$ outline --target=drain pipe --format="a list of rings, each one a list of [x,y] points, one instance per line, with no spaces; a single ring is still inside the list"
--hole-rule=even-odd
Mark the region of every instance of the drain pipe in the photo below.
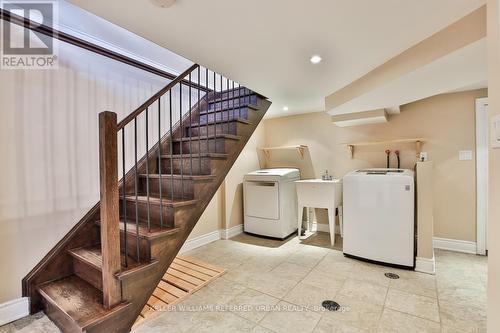
[[[390,150],[386,150],[385,152],[387,156],[387,166],[386,166],[388,170],[390,167],[390,156],[391,152]]]

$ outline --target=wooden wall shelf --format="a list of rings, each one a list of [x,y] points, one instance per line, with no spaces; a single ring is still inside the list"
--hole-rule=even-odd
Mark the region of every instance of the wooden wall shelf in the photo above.
[[[307,147],[309,146],[301,145],[297,145],[293,146],[286,146],[270,147],[258,148],[263,151],[266,157],[266,159],[270,159],[272,150],[296,150],[302,160],[304,157],[304,151],[309,148]]]
[[[418,155],[420,154],[421,150],[421,145],[427,140],[424,138],[408,138],[404,139],[382,140],[378,140],[363,142],[349,143],[345,143],[349,149],[351,154],[351,158],[355,157],[354,156],[355,148],[357,146],[366,146],[379,145],[399,143],[415,143],[417,154]]]

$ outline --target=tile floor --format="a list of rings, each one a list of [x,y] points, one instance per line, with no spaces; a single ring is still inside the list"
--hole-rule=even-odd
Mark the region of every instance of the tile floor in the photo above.
[[[136,328],[133,333],[176,332],[282,332],[288,333],[327,332],[454,332],[458,333],[485,332],[486,310],[486,279],[487,259],[483,257],[436,250],[437,276],[382,267],[346,258],[338,250],[329,248],[328,234],[317,233],[302,242],[296,237],[283,241],[268,240],[243,234],[229,240],[221,240],[191,251],[186,254],[229,269],[225,275],[193,295],[170,312],[165,312]],[[58,332],[57,328],[41,313],[18,321],[0,328],[0,333],[29,332]],[[342,306],[337,312],[326,312],[320,305],[324,299],[333,299]],[[384,276],[384,272],[394,272],[400,275],[399,280],[389,280]]]

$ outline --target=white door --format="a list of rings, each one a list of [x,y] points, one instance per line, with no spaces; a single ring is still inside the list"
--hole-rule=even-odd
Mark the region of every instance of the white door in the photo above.
[[[476,253],[482,255],[486,255],[488,247],[487,244],[488,206],[488,179],[489,172],[488,168],[489,160],[489,127],[488,106],[488,102],[487,98],[478,98],[476,101],[476,156],[477,202],[477,246]]]

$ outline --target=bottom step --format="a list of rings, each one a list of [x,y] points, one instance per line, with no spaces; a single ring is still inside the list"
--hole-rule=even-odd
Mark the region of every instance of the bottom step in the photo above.
[[[79,277],[74,275],[52,282],[46,283],[39,286],[38,290],[43,299],[46,315],[64,332],[81,332],[92,329],[107,320],[122,313],[131,303],[122,303],[108,310],[103,307],[102,293],[97,289]]]

